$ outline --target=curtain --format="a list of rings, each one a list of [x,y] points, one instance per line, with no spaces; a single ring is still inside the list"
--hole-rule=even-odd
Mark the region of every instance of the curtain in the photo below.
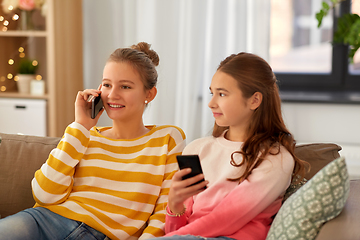
[[[122,0],[83,0],[84,48],[84,87],[89,88],[97,88],[101,81],[103,67],[108,56],[118,47],[127,47],[141,41],[149,42],[160,57],[158,88],[158,94],[145,111],[144,116],[144,124],[169,124],[181,127],[187,135],[188,141],[211,134],[214,121],[210,110],[207,105],[210,99],[209,88],[213,74],[221,61],[230,54],[243,51],[255,53],[268,60],[270,5],[269,0]],[[97,125],[111,125],[111,122],[104,113]]]

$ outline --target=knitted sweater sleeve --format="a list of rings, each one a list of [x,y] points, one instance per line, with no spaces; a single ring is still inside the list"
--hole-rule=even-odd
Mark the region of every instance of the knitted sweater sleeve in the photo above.
[[[165,215],[165,209],[168,199],[168,195],[171,183],[172,178],[174,174],[178,169],[177,161],[176,160],[176,156],[181,154],[186,144],[185,135],[180,128],[178,133],[174,134],[169,140],[167,157],[166,161],[164,177],[159,196],[154,208],[154,212],[149,218],[147,222],[148,224],[139,239],[140,240],[155,237],[159,237],[164,235]]]
[[[290,183],[290,179],[294,164],[292,157],[288,154],[284,155],[281,153],[275,156],[269,155],[267,159],[254,170],[248,178],[241,183],[232,191],[208,214],[181,227],[168,233],[166,236],[191,234],[197,236],[209,237],[224,236],[233,234],[243,227],[270,206],[274,208],[271,212],[277,211],[281,205],[281,196]],[[168,218],[170,224],[175,225],[175,221],[185,221],[174,218]]]
[[[52,150],[47,160],[40,169],[35,172],[35,176],[32,181],[32,189],[34,198],[37,204],[44,205],[63,203],[69,195],[71,191],[73,183],[73,177],[76,166],[82,158],[89,142],[90,134],[88,130],[80,124],[73,122],[66,129],[63,137],[57,147]]]

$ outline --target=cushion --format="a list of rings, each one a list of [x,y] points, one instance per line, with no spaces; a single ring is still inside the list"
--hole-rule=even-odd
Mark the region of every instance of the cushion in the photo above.
[[[268,233],[267,240],[281,240],[302,239],[310,240],[315,239],[321,227],[324,223],[337,216],[343,209],[349,193],[349,178],[344,156],[334,160],[322,169],[287,200],[283,204],[275,218]]]
[[[39,169],[46,160],[51,150],[56,147],[60,139],[61,138],[43,137],[0,133],[1,142],[0,149],[0,189],[1,193],[0,202],[0,216],[5,217],[27,208],[32,207],[35,203],[32,196],[31,185],[31,181],[34,176],[35,171]]]
[[[342,148],[336,144],[330,143],[314,143],[312,144],[297,145],[295,149],[295,155],[302,160],[307,161],[311,166],[310,171],[304,176],[307,180],[311,179],[317,172],[329,163],[335,159],[340,157],[339,152]]]

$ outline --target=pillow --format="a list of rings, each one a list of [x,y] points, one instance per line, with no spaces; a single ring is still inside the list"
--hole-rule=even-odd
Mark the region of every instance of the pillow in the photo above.
[[[343,209],[349,193],[349,178],[344,157],[341,157],[334,160],[322,169],[311,179],[288,199],[283,204],[275,218],[268,233],[266,240],[281,240],[302,239],[310,240],[315,239],[321,227],[324,223],[337,216]]]
[[[339,152],[342,148],[336,144],[330,143],[313,143],[310,144],[297,145],[295,149],[295,155],[299,158],[309,163],[311,167],[310,171],[304,176],[308,180],[312,178],[317,172],[329,163],[335,159],[340,157]]]

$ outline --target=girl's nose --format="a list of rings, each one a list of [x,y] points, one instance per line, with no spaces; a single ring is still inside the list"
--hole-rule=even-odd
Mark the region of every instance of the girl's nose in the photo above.
[[[216,105],[215,101],[214,96],[212,96],[208,104],[208,107],[212,109],[212,107],[213,109]]]
[[[108,98],[112,99],[116,99],[119,98],[119,94],[116,90],[115,88],[112,88],[109,93],[108,96]]]

